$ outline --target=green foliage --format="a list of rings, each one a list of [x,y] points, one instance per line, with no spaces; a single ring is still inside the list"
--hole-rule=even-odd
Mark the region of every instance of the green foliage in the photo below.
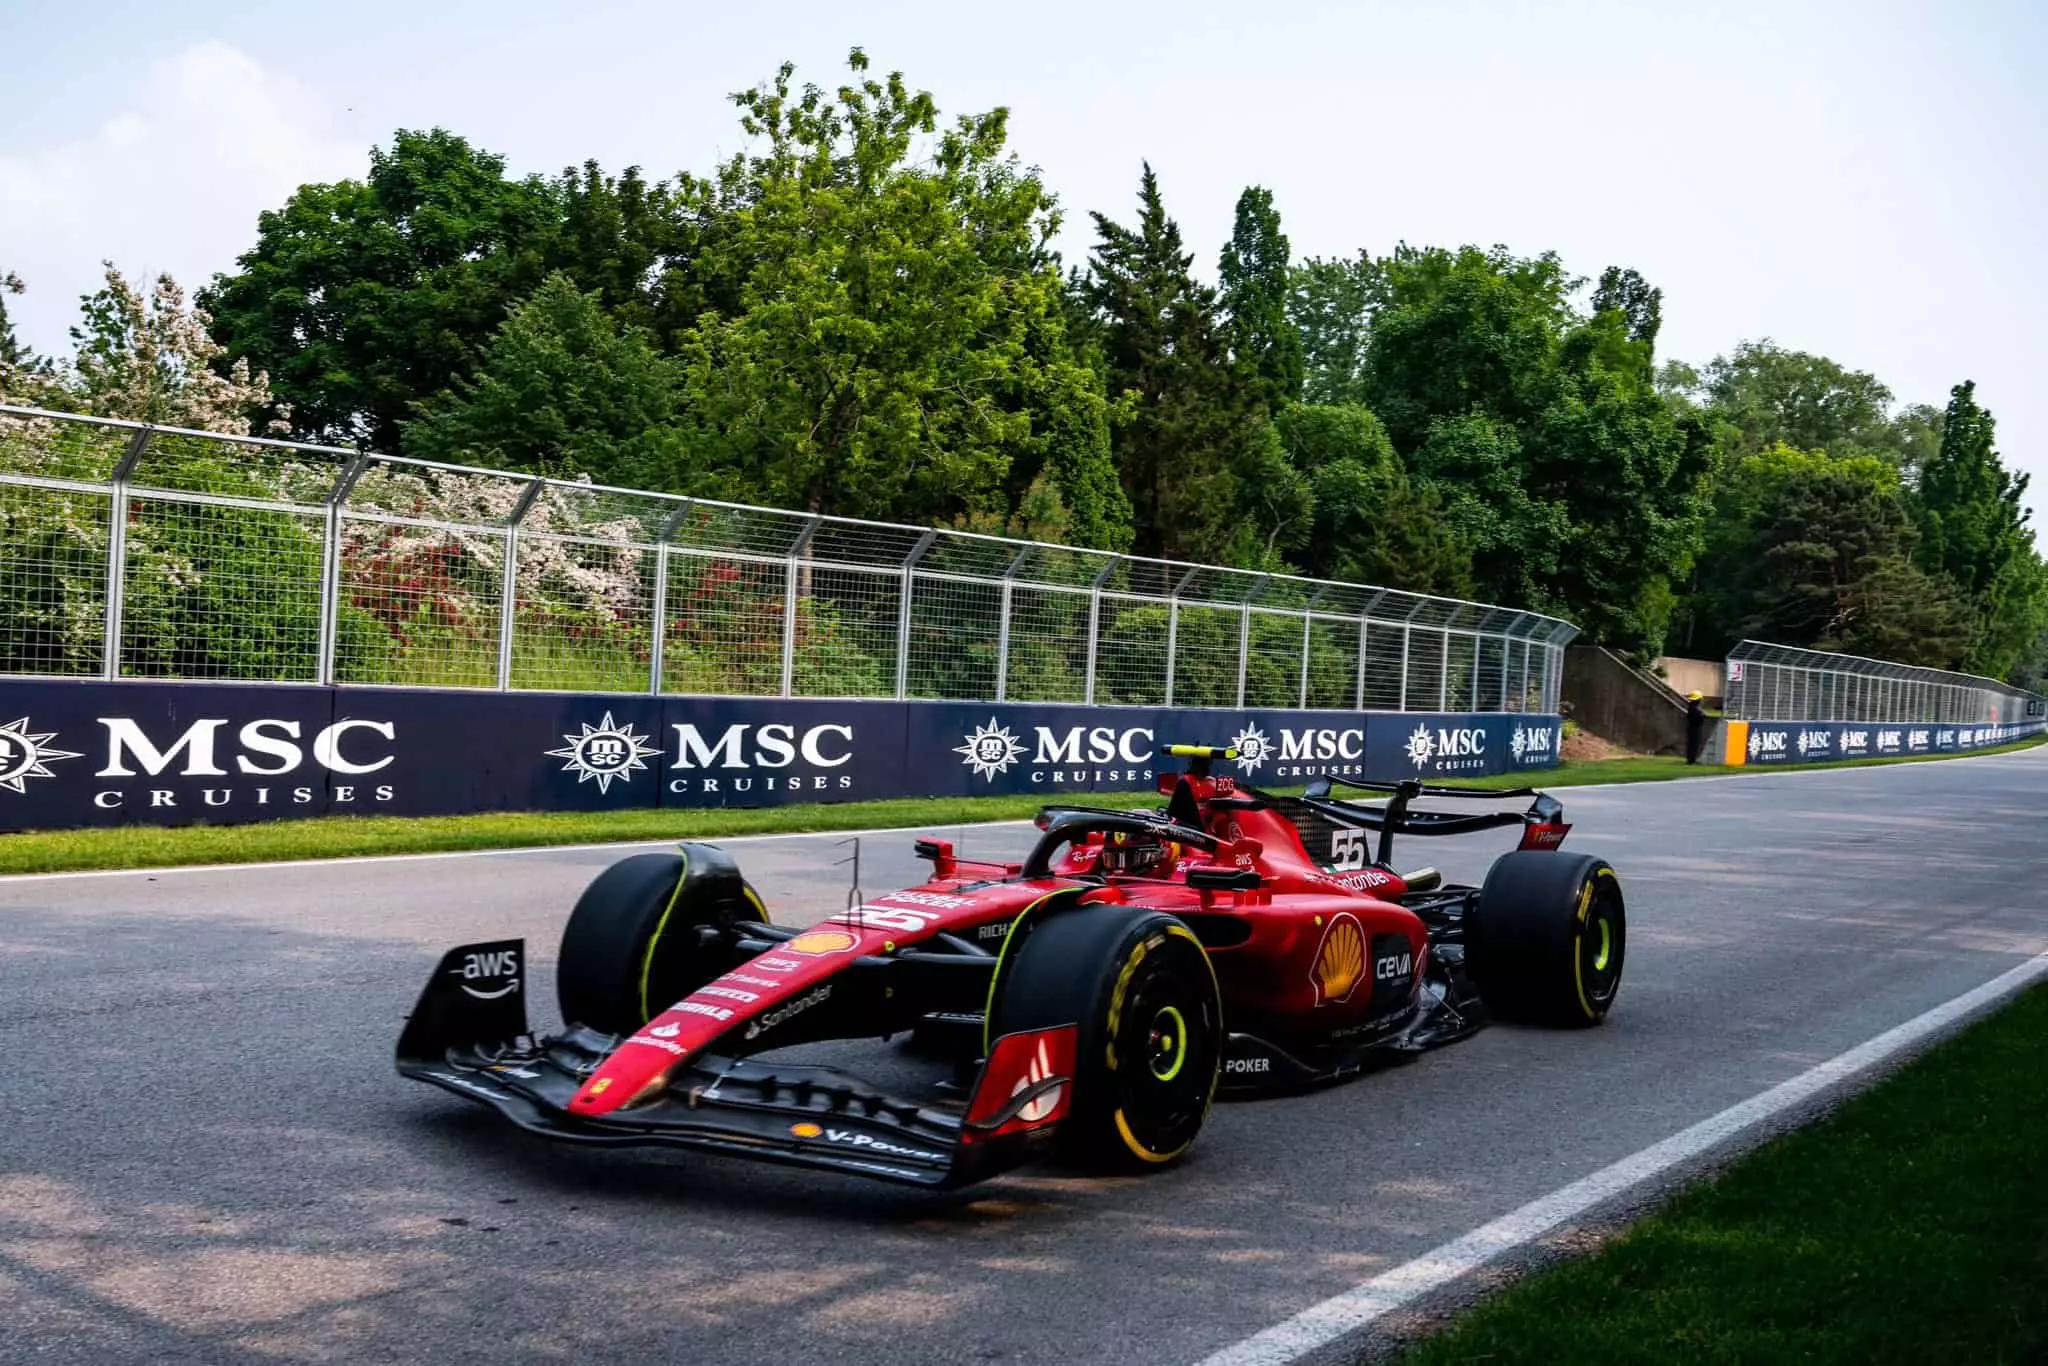
[[[459,378],[453,390],[419,405],[420,416],[404,424],[407,449],[417,456],[456,463],[507,467],[557,474],[586,473],[601,482],[630,487],[661,481],[668,486],[689,488],[699,481],[687,476],[690,457],[678,427],[682,406],[682,377],[674,363],[656,349],[650,334],[605,310],[600,292],[582,293],[565,273],[555,273],[511,313],[486,347],[473,377]]]
[[[259,221],[255,244],[189,314],[168,280],[148,299],[117,278],[86,303],[78,360],[67,369],[30,358],[8,331],[0,276],[0,390],[56,405],[246,433],[253,418],[423,456],[814,511],[997,533],[1474,598],[1565,614],[1596,642],[1654,655],[1671,635],[1701,654],[1746,633],[2002,673],[2048,672],[2048,580],[2018,506],[2026,484],[1999,464],[1990,417],[1962,385],[1946,411],[1894,404],[1882,382],[1823,357],[1750,341],[1700,367],[1658,358],[1662,291],[1625,266],[1580,280],[1553,253],[1410,246],[1295,262],[1270,190],[1244,190],[1213,289],[1202,282],[1148,164],[1129,224],[1099,213],[1087,268],[1068,274],[1050,246],[1061,216],[1040,175],[1009,151],[1006,109],[956,117],[855,49],[836,88],[797,84],[791,67],[734,98],[746,146],[710,171],[654,182],[587,161],[549,178],[508,176],[503,159],[445,130],[397,132],[360,179],[304,187]],[[489,555],[401,535],[374,553],[345,598],[343,660],[352,677],[468,682],[495,670],[494,621],[471,609]],[[706,581],[719,598],[689,599],[663,644],[667,686],[757,694],[780,691],[781,584]],[[628,565],[610,602],[564,597],[515,638],[514,677],[621,686],[650,663]],[[245,541],[165,516],[134,539],[158,580],[130,596],[153,630],[190,629],[231,609],[180,574],[185,557],[216,536],[231,580],[269,553],[279,574],[301,571],[299,530],[252,523]],[[894,616],[800,585],[796,690],[866,696],[894,690]],[[66,669],[89,670],[97,647],[89,575],[0,592],[0,609]],[[998,671],[993,637],[913,610],[917,693],[983,696]],[[1255,616],[1249,697],[1299,697],[1305,647],[1312,697],[1342,700],[1347,663],[1335,639],[1285,640]],[[1052,620],[1014,639],[1004,670],[1011,697],[1075,698],[1085,689],[1084,623]],[[1119,608],[1106,630],[1103,694],[1154,702],[1164,696],[1163,620]],[[308,642],[297,624],[261,640],[227,636],[136,656],[153,669],[300,669]],[[1232,611],[1190,607],[1179,622],[1176,701],[1228,705],[1216,660],[1236,652]],[[90,531],[67,514],[36,524],[0,520],[0,553],[91,560]],[[555,648],[580,641],[588,669]]]
[[[1257,366],[1271,361],[1274,375],[1284,375],[1292,363],[1283,355],[1255,351],[1243,367],[1231,357],[1230,332],[1214,291],[1194,279],[1177,224],[1166,213],[1154,171],[1146,164],[1141,175],[1138,225],[1129,228],[1096,212],[1097,241],[1086,274],[1075,282],[1079,305],[1120,419],[1113,440],[1116,464],[1133,511],[1138,552],[1234,565],[1270,565],[1281,547],[1296,543],[1307,527],[1307,491],[1266,428],[1273,382]],[[1284,259],[1285,243],[1268,199],[1248,224],[1233,267],[1245,289],[1269,293],[1278,288],[1274,262]],[[1269,308],[1242,316],[1246,345],[1257,345],[1258,329],[1285,326]]]
[[[260,215],[256,245],[238,259],[238,272],[218,277],[201,297],[231,358],[244,358],[270,374],[276,396],[291,405],[293,432],[310,438],[356,438],[383,450],[397,449],[413,405],[454,385],[514,302],[534,290],[556,262],[552,241],[561,218],[561,189],[535,177],[512,181],[504,175],[504,160],[438,128],[430,132],[398,131],[389,150],[373,148],[368,178],[301,187],[281,209]]]
[[[1472,557],[1435,494],[1417,490],[1380,422],[1370,410],[1355,404],[1300,404],[1280,412],[1273,423],[1289,464],[1307,477],[1313,509],[1312,529],[1293,557],[1307,574],[1336,581],[1399,585],[1413,591],[1463,596],[1472,592]]]
[[[1272,410],[1297,400],[1304,382],[1304,359],[1301,335],[1288,316],[1291,250],[1269,189],[1249,186],[1238,199],[1233,234],[1223,250],[1220,265],[1220,307],[1233,359]]]
[[[1304,365],[1303,400],[1313,404],[1356,404],[1365,401],[1364,372],[1374,312],[1385,299],[1386,275],[1384,264],[1362,249],[1352,258],[1308,258],[1292,269],[1288,316],[1301,340]]]
[[[830,94],[812,85],[794,91],[788,66],[768,85],[735,97],[758,151],[733,157],[708,181],[686,177],[679,192],[700,232],[688,288],[708,306],[677,338],[693,466],[772,504],[921,523],[1002,509],[1048,471],[1078,541],[1115,547],[1128,539],[1129,516],[1109,476],[1106,409],[1099,389],[1065,344],[1061,278],[1045,244],[1058,223],[1053,201],[1038,178],[1005,152],[1007,111],[964,116],[942,130],[930,94],[910,92],[899,74],[875,81],[857,49],[849,61],[857,81]],[[677,470],[663,486],[687,484],[689,470]]]
[[[1995,421],[1976,401],[1973,381],[1955,386],[1942,422],[1939,450],[1921,466],[1914,505],[1920,532],[1919,562],[1923,568],[1950,581],[1966,602],[1973,618],[1966,663],[1973,671],[2001,676],[2018,666],[2048,621],[2048,583],[2026,527],[2027,513],[2021,503],[2029,477],[2006,470],[1994,449]]]
[[[1849,370],[1826,357],[1782,349],[1767,340],[1741,343],[1729,356],[1716,358],[1700,376],[1700,396],[1718,419],[1733,427],[1731,450],[1740,457],[1780,443],[1802,450],[1821,450],[1837,456],[1873,454],[1903,463],[1924,429],[1924,414],[1913,409],[1896,421],[1888,415],[1893,393],[1871,374]]]
[[[1723,649],[1739,638],[1750,637],[1937,667],[1954,667],[1962,661],[1967,639],[1967,611],[1949,581],[1914,564],[1915,535],[1895,467],[1875,455],[1838,457],[1779,444],[1734,463],[1717,499],[1713,533],[1700,565],[1702,587],[1693,604],[1699,618],[1691,648]]]
[[[19,277],[10,271],[0,268],[0,374],[19,369],[25,369],[33,363],[33,353],[17,339],[5,300],[9,294],[20,295],[25,291],[25,286]]]
[[[1522,259],[1503,251],[1401,249],[1385,263],[1385,298],[1375,315],[1361,378],[1363,392],[1413,476],[1442,505],[1452,536],[1471,548],[1475,591],[1488,600],[1559,610],[1579,622],[1593,640],[1652,653],[1660,645],[1673,596],[1671,581],[1687,571],[1700,539],[1713,460],[1712,435],[1656,392],[1652,363],[1660,296],[1632,272],[1609,271],[1586,318],[1570,302],[1579,285],[1552,254]]]

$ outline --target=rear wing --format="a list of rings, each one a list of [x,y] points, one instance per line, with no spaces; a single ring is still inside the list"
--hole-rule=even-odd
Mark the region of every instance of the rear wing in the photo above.
[[[1317,777],[1294,802],[1333,825],[1374,830],[1380,834],[1374,864],[1390,867],[1394,835],[1444,836],[1512,826],[1523,827],[1520,849],[1557,849],[1570,829],[1557,798],[1532,788],[1477,790],[1428,785],[1412,779],[1388,783],[1363,782]],[[1532,800],[1526,811],[1461,812],[1411,808],[1410,802],[1419,797],[1488,801],[1526,797]],[[1372,804],[1341,800],[1331,794],[1335,788],[1387,794],[1385,801]]]

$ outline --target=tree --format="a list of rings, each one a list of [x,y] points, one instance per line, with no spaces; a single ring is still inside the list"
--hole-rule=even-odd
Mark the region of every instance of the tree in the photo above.
[[[1244,514],[1240,461],[1252,471],[1276,476],[1274,444],[1259,433],[1265,407],[1234,375],[1214,293],[1193,278],[1177,224],[1166,214],[1155,174],[1147,163],[1141,174],[1138,224],[1129,228],[1097,212],[1093,217],[1099,238],[1077,290],[1100,355],[1108,392],[1121,411],[1113,443],[1120,479],[1132,506],[1138,552],[1237,564],[1254,563],[1301,521],[1297,497],[1253,520]]]
[[[229,356],[269,371],[278,397],[292,404],[294,433],[307,438],[357,440],[394,450],[415,403],[449,388],[469,367],[507,311],[544,279],[563,215],[561,194],[539,178],[507,179],[503,160],[444,130],[396,132],[389,150],[373,148],[366,180],[302,186],[280,210],[261,214],[256,245],[238,259],[238,271],[217,277],[200,297]]]
[[[1913,532],[1895,481],[1865,458],[1840,460],[1819,455],[1796,463],[1785,471],[1776,496],[1757,524],[1752,560],[1741,577],[1749,607],[1740,629],[1743,635],[1938,667],[1952,667],[1960,660],[1967,640],[1966,612],[1951,588],[1912,564]]]
[[[807,510],[921,522],[1004,512],[1046,473],[1060,497],[1073,537],[1091,545],[1120,546],[1129,540],[1129,515],[1109,463],[1106,405],[1091,373],[1075,359],[1066,336],[1062,283],[1047,243],[1058,224],[1057,206],[1037,176],[1006,152],[1007,110],[964,116],[942,130],[931,95],[909,90],[899,73],[876,81],[858,48],[848,58],[855,80],[831,95],[812,85],[794,91],[788,65],[768,85],[734,96],[756,150],[735,156],[708,179],[685,177],[677,191],[693,235],[687,262],[664,288],[705,308],[676,338],[693,459],[751,497]]]
[[[1955,385],[1942,420],[1939,449],[1920,469],[1913,506],[1920,533],[1919,564],[1931,573],[1947,577],[1969,605],[1974,621],[1966,663],[1972,670],[1999,676],[2018,665],[2044,624],[2040,569],[2026,524],[2029,515],[2021,504],[2029,476],[2005,469],[1995,449],[1995,418],[1976,402],[1974,382]]]
[[[6,306],[6,297],[10,294],[18,296],[24,292],[25,286],[18,276],[10,271],[0,270],[0,372],[27,368],[33,361],[32,352],[17,340]]]
[[[645,329],[621,324],[603,308],[600,291],[580,292],[566,274],[556,273],[512,313],[487,345],[472,377],[458,379],[453,389],[420,405],[420,417],[403,424],[407,450],[424,458],[590,477],[605,483],[704,492],[679,430],[682,378],[679,367],[657,351]]]
[[[224,365],[224,350],[210,337],[206,311],[188,307],[183,289],[168,274],[157,277],[147,298],[106,262],[103,288],[82,300],[82,323],[70,330],[77,354],[69,367],[55,372],[51,388],[69,400],[63,405],[97,415],[239,435],[252,433],[256,422],[275,407],[266,374],[252,371],[246,357]]]
[[[1269,190],[1256,186],[1245,189],[1237,201],[1234,232],[1222,252],[1220,264],[1220,304],[1233,360],[1272,410],[1299,399],[1305,375],[1301,337],[1287,315],[1290,289],[1290,248]]]
[[[1888,413],[1893,393],[1871,374],[1849,370],[1824,356],[1782,349],[1767,339],[1740,344],[1730,356],[1718,357],[1705,368],[1702,378],[1706,404],[1734,429],[1733,451],[1739,456],[1755,453],[1781,442],[1801,450],[1824,450],[1839,457],[1870,453],[1900,459],[1900,438]]]
[[[1383,265],[1362,250],[1353,258],[1308,258],[1291,271],[1289,318],[1302,342],[1304,365],[1303,400],[1313,404],[1360,403],[1364,399],[1363,373],[1374,310],[1384,301],[1386,279]]]
[[[1657,336],[1661,328],[1661,290],[1653,287],[1635,270],[1610,266],[1603,273],[1591,299],[1591,307],[1595,313],[1612,311],[1620,314],[1625,322],[1629,340],[1645,348],[1646,357],[1653,353]]]
[[[1681,582],[1698,547],[1714,453],[1711,429],[1657,392],[1652,362],[1659,296],[1633,272],[1610,271],[1589,318],[1571,303],[1579,284],[1552,254],[1520,259],[1502,249],[1418,250],[1402,246],[1384,264],[1384,300],[1377,309],[1360,381],[1369,403],[1421,489],[1439,500],[1453,535],[1471,549],[1476,592],[1494,602],[1565,612],[1596,641],[1649,653],[1659,647]]]
[[[1779,443],[1734,463],[1718,490],[1707,546],[1699,561],[1699,588],[1687,607],[1693,618],[1688,649],[1716,654],[1744,636],[1940,667],[1956,667],[1967,646],[1968,609],[1945,576],[1925,572],[1914,561],[1916,536],[1897,469],[1882,457],[1802,451]]]
[[[1463,597],[1472,591],[1470,553],[1451,528],[1437,499],[1414,488],[1376,416],[1362,406],[1296,404],[1280,413],[1273,425],[1290,464],[1308,480],[1313,524],[1294,557],[1305,573],[1325,579],[1396,587],[1410,591]]]

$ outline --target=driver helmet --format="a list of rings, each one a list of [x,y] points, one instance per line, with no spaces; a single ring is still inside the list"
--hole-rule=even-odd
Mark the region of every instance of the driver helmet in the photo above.
[[[1170,872],[1181,856],[1181,846],[1175,842],[1162,840],[1149,834],[1118,831],[1107,834],[1103,843],[1100,866],[1104,872],[1116,875],[1146,877],[1162,877]]]

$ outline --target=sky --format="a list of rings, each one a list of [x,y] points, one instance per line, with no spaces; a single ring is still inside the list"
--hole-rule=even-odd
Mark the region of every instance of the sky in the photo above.
[[[1212,274],[1243,186],[1270,187],[1298,257],[1470,242],[1557,253],[1577,275],[1631,265],[1665,291],[1660,356],[1703,363],[1746,339],[1767,338],[1877,374],[1903,402],[1940,403],[1966,377],[1996,416],[2006,462],[2034,475],[2028,503],[2048,508],[2048,269],[2048,82],[2048,5],[2037,0],[1546,3],[1481,0],[1393,3],[958,4],[744,5],[439,0],[272,3],[5,0],[0,33],[0,268],[23,276],[30,293],[8,303],[24,341],[57,352],[107,258],[133,278],[165,270],[195,288],[253,243],[257,215],[305,183],[360,175],[394,128],[444,126],[506,157],[514,172],[551,172],[588,158],[661,176],[707,169],[743,144],[727,95],[794,61],[800,77],[836,85],[855,44],[956,113],[1008,106],[1013,148],[1043,173],[1068,215],[1060,247],[1077,262],[1091,243],[1089,210],[1131,218],[1141,163],[1148,159],[1200,265]]]

